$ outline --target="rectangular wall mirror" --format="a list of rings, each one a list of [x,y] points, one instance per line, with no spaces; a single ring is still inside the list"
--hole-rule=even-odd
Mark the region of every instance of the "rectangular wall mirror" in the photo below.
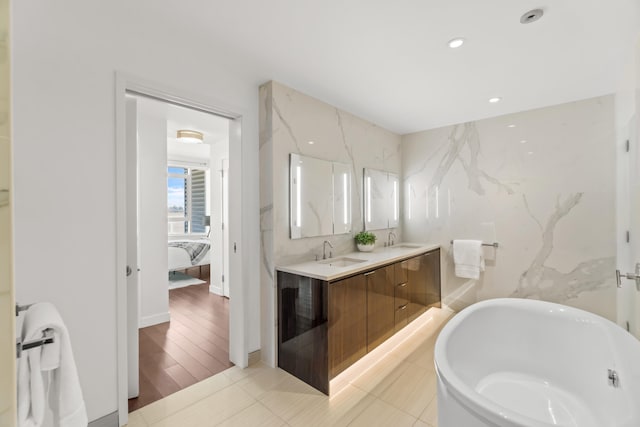
[[[399,182],[398,175],[394,173],[364,168],[363,183],[365,223],[365,230],[374,230],[397,227],[399,223]]]
[[[292,239],[348,233],[351,231],[351,173],[349,165],[325,160],[318,159],[291,153],[290,158],[290,235]]]

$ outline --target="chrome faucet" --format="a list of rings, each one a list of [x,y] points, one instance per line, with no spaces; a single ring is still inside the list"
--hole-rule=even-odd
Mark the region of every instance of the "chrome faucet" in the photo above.
[[[392,231],[390,231],[388,235],[388,237],[387,246],[391,246],[395,244],[395,239],[397,238],[396,234]],[[393,236],[393,239],[390,237]]]
[[[323,243],[323,259],[326,259],[326,246],[327,244],[331,247],[329,248],[333,248],[333,245],[327,240],[326,239]],[[332,255],[330,250],[330,252],[330,258]]]

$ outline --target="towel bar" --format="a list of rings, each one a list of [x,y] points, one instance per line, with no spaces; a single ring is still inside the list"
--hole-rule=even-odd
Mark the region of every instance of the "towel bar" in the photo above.
[[[484,242],[480,244],[483,246],[491,246],[497,249],[499,247],[499,243],[498,242],[488,243],[484,243]],[[450,242],[452,245],[454,241],[452,240]]]
[[[22,342],[18,339],[16,343],[16,357],[20,359],[22,352],[30,349],[53,343],[54,341],[54,332],[52,328],[48,328],[43,331],[43,336],[39,339]]]
[[[52,328],[48,328],[43,330],[43,336],[39,339],[22,342],[20,337],[16,341],[16,357],[19,358],[21,357],[23,351],[29,350],[29,349],[42,346],[46,344],[54,343],[54,332]],[[19,316],[19,313],[27,310],[34,304],[23,305],[15,304],[15,310],[16,316]]]

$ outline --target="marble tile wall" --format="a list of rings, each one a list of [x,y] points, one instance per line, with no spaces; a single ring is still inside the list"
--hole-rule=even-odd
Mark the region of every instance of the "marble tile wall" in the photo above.
[[[10,85],[9,74],[10,70],[9,41],[9,0],[0,0],[0,425],[9,426],[15,424],[15,334],[14,325],[15,319],[13,306],[12,259],[11,252],[12,226],[10,201],[11,177],[10,111]]]
[[[406,135],[402,137],[403,187],[403,233],[406,241],[435,242],[442,244],[443,302],[456,310],[480,300],[498,297],[522,297],[557,302],[588,310],[616,321],[615,250],[615,136],[613,96],[607,96]],[[486,270],[478,281],[458,278],[454,274],[450,240],[458,238],[500,242],[499,249],[485,248]]]
[[[353,235],[363,229],[362,175],[363,167],[399,173],[401,168],[401,137],[382,128],[276,82],[269,82],[260,87],[260,119],[261,233],[262,345],[263,359],[270,364],[275,363],[275,344],[276,340],[275,319],[275,292],[274,273],[276,265],[286,265],[313,259],[317,253],[321,255],[323,241],[328,240],[332,243],[334,256],[356,250]],[[352,169],[352,231],[348,234],[325,236],[293,240],[289,238],[289,153],[296,153],[307,156],[349,164]],[[376,232],[379,238],[378,245],[386,240],[389,229]],[[402,239],[400,229],[394,229],[398,240]]]

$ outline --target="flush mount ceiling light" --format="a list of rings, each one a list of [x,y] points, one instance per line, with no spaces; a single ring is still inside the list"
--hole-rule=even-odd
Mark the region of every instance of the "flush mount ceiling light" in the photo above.
[[[448,46],[453,49],[461,47],[464,43],[466,41],[462,38],[454,38],[448,42]]]
[[[180,142],[189,143],[203,143],[204,135],[200,132],[192,130],[177,130],[177,138]]]
[[[533,9],[523,14],[520,19],[520,23],[523,24],[528,24],[534,22],[538,20],[543,16],[544,12],[542,9]]]
[[[503,99],[500,97],[493,97],[489,99],[489,103],[497,103],[501,101]]]

